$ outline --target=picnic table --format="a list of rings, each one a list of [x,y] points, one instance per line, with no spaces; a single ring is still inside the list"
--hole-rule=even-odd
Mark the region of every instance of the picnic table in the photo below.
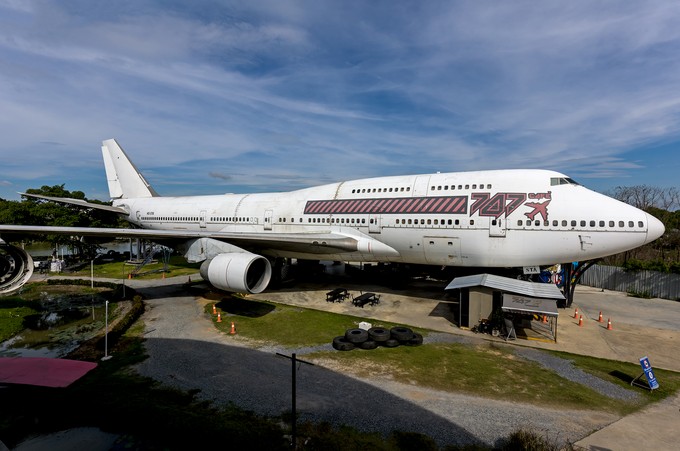
[[[333,290],[326,293],[326,302],[341,302],[348,298],[349,296],[347,289],[343,288],[337,288]]]
[[[352,302],[355,306],[361,307],[363,308],[367,304],[374,305],[379,304],[380,295],[370,292],[368,292],[354,298]]]

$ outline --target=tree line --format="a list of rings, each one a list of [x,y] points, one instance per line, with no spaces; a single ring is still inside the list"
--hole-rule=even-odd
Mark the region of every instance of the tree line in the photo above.
[[[57,203],[40,199],[26,197],[20,201],[12,201],[0,199],[0,224],[49,226],[72,227],[126,227],[127,223],[114,213],[90,208],[84,208],[73,205]],[[46,241],[55,246],[66,245],[72,247],[78,254],[91,257],[96,251],[97,245],[93,242],[85,242],[73,237],[61,235],[24,235],[16,234],[11,237],[14,242]],[[82,191],[70,191],[65,189],[65,184],[50,186],[43,186],[37,189],[27,189],[26,193],[53,197],[72,198],[103,205],[112,205],[110,203],[87,199]]]
[[[680,191],[674,187],[668,188],[662,188],[646,185],[635,185],[633,186],[618,186],[606,194],[616,199],[636,207],[658,218],[665,225],[665,232],[663,236],[654,242],[633,250],[607,257],[605,263],[623,267],[632,270],[646,269],[664,272],[680,273]]]

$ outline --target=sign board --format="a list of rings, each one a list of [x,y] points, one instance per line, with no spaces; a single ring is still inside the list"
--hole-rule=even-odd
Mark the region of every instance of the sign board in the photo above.
[[[523,269],[523,274],[526,275],[536,274],[540,274],[540,267],[538,266],[524,266]]]
[[[640,359],[640,363],[650,388],[652,390],[659,388],[659,385],[655,377],[650,363],[648,358],[646,356]]]

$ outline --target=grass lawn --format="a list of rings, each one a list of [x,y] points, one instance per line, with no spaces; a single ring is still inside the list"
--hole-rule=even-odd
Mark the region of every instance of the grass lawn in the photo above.
[[[247,299],[235,295],[226,297],[214,304],[222,318],[222,323],[218,323],[213,314],[213,320],[216,327],[225,332],[229,332],[233,320],[239,335],[253,340],[276,344],[291,348],[313,346],[330,343],[335,336],[343,335],[348,328],[357,328],[359,323],[367,319],[362,318],[290,306],[252,299]],[[392,327],[398,324],[383,322],[373,322],[373,326]],[[212,315],[212,303],[206,305],[205,311]]]
[[[391,378],[400,382],[446,391],[457,392],[507,401],[527,403],[550,407],[614,411],[625,414],[677,392],[680,387],[680,373],[657,370],[657,378],[662,381],[662,388],[652,393],[641,389],[632,388],[642,395],[639,402],[622,401],[607,397],[588,387],[568,380],[534,362],[526,360],[516,355],[511,346],[489,342],[481,344],[432,343],[417,347],[379,348],[373,351],[356,350],[349,352],[318,352],[304,357],[316,360],[325,366],[351,372],[363,377],[374,377],[389,374]],[[228,296],[206,306],[206,313],[210,314],[216,327],[228,334],[233,320],[238,336],[266,344],[277,344],[292,348],[297,348],[330,343],[334,336],[343,335],[346,329],[354,328],[367,319],[234,296]],[[560,353],[562,358],[574,361],[576,366],[602,379],[630,389],[629,383],[641,370],[635,364]],[[223,321],[217,324],[217,317],[211,313],[214,304]],[[384,322],[374,322],[375,326],[391,327],[396,325]],[[427,331],[415,330],[426,336]]]
[[[94,264],[94,276],[103,278],[120,279],[127,278],[129,273],[135,269],[134,265],[125,264],[124,262],[110,262],[112,263]],[[170,257],[168,265],[168,269],[165,273],[165,277],[171,277],[195,274],[199,271],[200,263],[187,263],[185,259],[177,254]],[[161,278],[164,265],[161,261],[145,265],[134,277],[138,279],[154,279]],[[79,271],[68,274],[85,278],[89,278],[91,274],[89,265]]]

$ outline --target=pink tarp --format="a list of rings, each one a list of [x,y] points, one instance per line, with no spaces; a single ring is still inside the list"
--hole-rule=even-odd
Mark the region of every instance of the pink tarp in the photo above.
[[[0,384],[21,384],[51,387],[66,387],[83,376],[88,372],[96,367],[96,363],[64,359],[44,358],[36,358],[18,357],[6,358],[0,357]]]

